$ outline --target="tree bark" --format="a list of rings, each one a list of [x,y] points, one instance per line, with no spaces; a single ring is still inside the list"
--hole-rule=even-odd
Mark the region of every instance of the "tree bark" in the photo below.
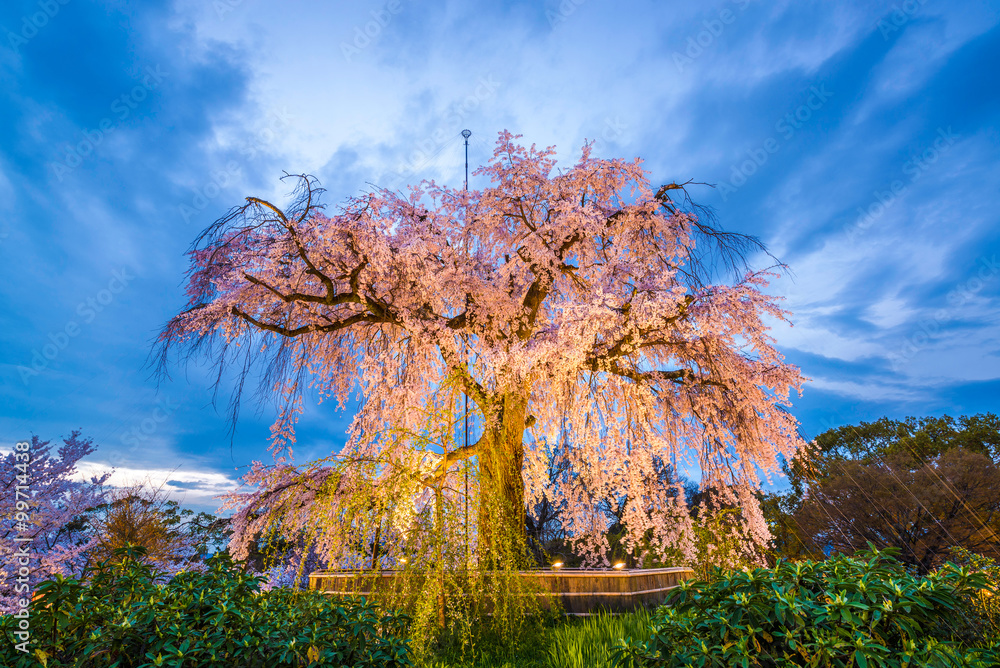
[[[526,538],[525,521],[525,496],[522,469],[524,457],[523,437],[527,422],[527,395],[508,393],[498,398],[499,413],[497,422],[489,431],[479,455],[480,481],[480,500],[478,530],[478,546],[481,567],[486,569],[515,567],[523,554]]]

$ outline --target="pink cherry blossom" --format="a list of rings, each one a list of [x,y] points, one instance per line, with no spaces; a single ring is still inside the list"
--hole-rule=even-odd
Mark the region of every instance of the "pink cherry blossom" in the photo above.
[[[653,189],[640,161],[595,159],[586,145],[576,165],[557,171],[553,149],[524,148],[511,133],[502,132],[491,162],[475,171],[491,185],[468,193],[426,181],[401,193],[381,189],[347,200],[335,212],[323,213],[317,181],[301,176],[293,202],[284,209],[254,197],[204,232],[192,249],[187,308],[168,323],[161,336],[163,360],[171,347],[209,350],[221,366],[238,365],[237,407],[246,374],[260,368],[262,394],[280,399],[272,436],[274,467],[256,466],[246,480],[248,487],[228,500],[236,507],[236,548],[276,523],[310,532],[323,556],[344,565],[365,559],[363,545],[388,544],[371,559],[389,559],[402,542],[386,541],[387,531],[403,538],[424,509],[439,503],[455,536],[470,536],[481,553],[500,540],[497,527],[522,532],[524,507],[546,495],[567,507],[567,529],[589,564],[607,563],[606,520],[598,507],[602,499],[623,498],[628,548],[675,546],[692,555],[692,525],[679,482],[664,484],[659,474],[664,462],[720,492],[722,502],[741,507],[745,533],[760,544],[770,537],[753,492],[802,446],[787,406],[804,379],[775,349],[766,324],[787,315],[765,291],[770,272],[747,270],[738,260],[761,248],[750,238],[719,232],[698,217],[679,184]],[[342,409],[356,390],[362,398],[344,449],[328,460],[297,468],[291,462],[295,424],[305,397],[334,398]],[[464,503],[464,466],[472,464],[473,526],[453,528]],[[456,435],[463,393],[468,399],[476,434],[467,447]],[[554,485],[547,475],[554,443],[568,467],[562,483]],[[731,284],[713,276],[713,258],[742,268]]]
[[[33,588],[37,583],[58,573],[66,576],[79,573],[87,561],[87,556],[96,539],[86,524],[72,521],[101,503],[103,496],[101,485],[108,479],[110,472],[84,481],[77,480],[77,465],[81,459],[94,451],[96,447],[91,439],[81,438],[79,431],[73,431],[54,452],[50,441],[43,441],[34,435],[26,452],[30,455],[26,473],[17,466],[16,451],[5,455],[0,466],[1,487],[6,491],[0,499],[0,515],[3,519],[0,536],[0,611],[7,612],[15,610],[17,601],[26,595],[18,591],[19,551],[28,552],[29,585]],[[30,509],[26,510],[29,519],[22,522],[17,520],[17,485],[23,485]],[[29,538],[24,543],[14,539]]]

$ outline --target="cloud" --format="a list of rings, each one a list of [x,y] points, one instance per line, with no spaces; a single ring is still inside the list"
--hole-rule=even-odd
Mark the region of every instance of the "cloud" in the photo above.
[[[876,381],[866,382],[847,380],[837,380],[820,377],[811,378],[810,386],[814,389],[822,390],[844,396],[868,401],[889,402],[901,402],[923,400],[928,394],[912,389],[890,385],[883,382]]]
[[[150,489],[159,489],[169,497],[187,507],[199,509],[209,509],[214,514],[223,503],[215,497],[235,490],[239,484],[234,478],[214,471],[208,471],[172,469],[150,469],[123,467],[116,468],[106,484],[113,487],[125,487],[140,484]],[[78,480],[85,481],[108,470],[104,465],[95,462],[81,461],[78,467]]]
[[[863,319],[882,329],[895,327],[910,320],[915,313],[914,309],[910,308],[905,301],[895,296],[887,296],[867,307],[864,312]]]

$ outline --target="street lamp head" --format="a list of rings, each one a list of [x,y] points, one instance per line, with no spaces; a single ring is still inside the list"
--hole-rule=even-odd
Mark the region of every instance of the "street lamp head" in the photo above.
[[[464,129],[461,133],[462,136],[466,139],[468,139],[471,135],[472,134],[470,130],[466,129]]]

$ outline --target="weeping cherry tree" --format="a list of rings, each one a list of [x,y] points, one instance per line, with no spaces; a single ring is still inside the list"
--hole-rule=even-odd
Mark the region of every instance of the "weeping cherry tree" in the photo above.
[[[424,181],[402,193],[379,189],[347,200],[332,214],[325,213],[316,179],[298,175],[292,201],[284,207],[253,197],[204,231],[191,249],[187,307],[169,322],[160,336],[162,361],[172,347],[211,356],[220,370],[235,366],[234,411],[248,375],[259,372],[260,391],[278,402],[272,442],[274,465],[257,464],[246,480],[250,487],[230,499],[239,509],[234,523],[236,552],[267,528],[295,527],[312,537],[309,550],[338,565],[398,564],[414,526],[430,517],[438,525],[438,554],[444,543],[484,567],[512,564],[523,545],[526,507],[546,497],[561,508],[575,548],[591,564],[607,563],[607,520],[597,508],[604,499],[616,498],[628,549],[693,554],[691,519],[678,476],[664,478],[665,465],[694,477],[723,504],[740,508],[741,530],[756,544],[770,538],[753,492],[802,445],[786,405],[803,378],[774,348],[768,324],[787,315],[764,290],[772,270],[751,270],[751,257],[770,257],[754,238],[718,230],[676,182],[653,189],[640,161],[593,159],[588,144],[573,167],[556,171],[554,150],[521,147],[516,136],[502,132],[491,161],[474,172],[490,185],[467,192]],[[305,399],[333,397],[343,408],[356,390],[362,399],[341,452],[298,467],[291,458],[295,424]],[[467,444],[457,437],[466,399],[476,434]],[[561,480],[551,481],[553,452],[561,458]],[[473,504],[467,524],[461,513]]]

